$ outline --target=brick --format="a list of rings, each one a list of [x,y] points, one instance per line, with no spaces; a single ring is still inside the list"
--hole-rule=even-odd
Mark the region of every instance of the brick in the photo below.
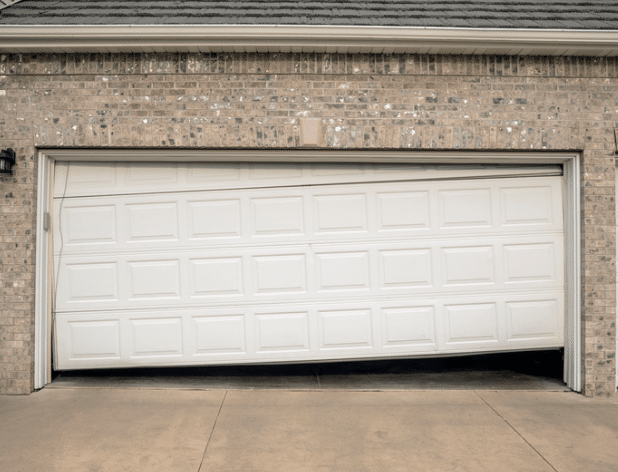
[[[14,147],[19,157],[14,176],[0,176],[0,332],[5,337],[0,346],[0,393],[27,393],[32,390],[36,188],[36,147],[105,147],[296,148],[300,143],[298,117],[320,117],[324,121],[324,148],[458,150],[562,150],[582,153],[582,310],[585,395],[606,396],[615,393],[616,245],[614,128],[618,128],[618,107],[612,105],[618,86],[618,68],[615,58],[596,58],[592,61],[576,57],[544,58],[512,56],[352,55],[338,54],[128,54],[3,55],[0,61],[0,136],[3,147]]]

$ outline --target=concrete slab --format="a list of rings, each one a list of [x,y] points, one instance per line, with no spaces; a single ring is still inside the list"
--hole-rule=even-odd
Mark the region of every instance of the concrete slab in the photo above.
[[[499,414],[533,447],[559,472],[604,471],[618,471],[618,398],[610,399],[593,399],[572,393],[566,394],[553,394],[546,392],[477,392],[481,397]]]
[[[181,471],[185,472],[320,471],[477,471],[498,470],[548,472],[612,471],[618,470],[618,399],[589,399],[575,393],[520,391],[369,391],[325,389],[301,391],[281,390],[223,390],[149,389],[47,388],[29,396],[0,396],[0,470],[14,472],[29,471]]]
[[[473,392],[368,392],[314,391],[300,392],[259,390],[228,392],[200,471],[235,472],[267,471],[272,472],[335,471],[340,472],[387,471],[476,471],[501,470],[524,471],[542,472],[554,470],[524,440]]]
[[[13,472],[52,471],[70,472],[75,471],[197,471],[225,393],[221,391],[151,390],[44,389],[29,396],[0,396],[0,469]]]
[[[319,384],[321,389],[374,390],[475,390],[480,389],[503,390],[533,390],[556,391],[570,391],[562,381],[552,378],[522,374],[510,371],[502,370],[498,371],[466,371],[419,373],[381,373],[337,375],[324,374],[319,376]]]
[[[319,388],[319,383],[317,377],[307,376],[216,376],[178,375],[174,376],[158,375],[110,376],[103,374],[88,376],[60,376],[45,388],[59,389],[66,388],[111,388],[134,389],[154,388],[159,389],[221,390],[236,389],[283,389],[306,390]]]

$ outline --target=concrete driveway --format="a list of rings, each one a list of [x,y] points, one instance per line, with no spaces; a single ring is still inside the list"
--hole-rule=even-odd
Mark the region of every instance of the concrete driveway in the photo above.
[[[208,390],[137,388],[46,388],[29,396],[0,396],[0,468],[4,471],[183,471],[219,472],[372,471],[614,471],[618,470],[618,399],[592,399],[570,392],[462,390],[443,391],[278,390]]]

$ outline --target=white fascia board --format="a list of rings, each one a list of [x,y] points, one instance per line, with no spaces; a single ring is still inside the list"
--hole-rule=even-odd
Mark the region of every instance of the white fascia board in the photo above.
[[[459,54],[472,51],[477,54],[511,54],[515,51],[520,54],[533,55],[568,55],[609,56],[618,55],[618,31],[604,30],[544,30],[522,29],[430,28],[353,26],[201,25],[121,25],[43,26],[0,26],[0,53],[71,52],[133,52],[145,50],[167,52],[215,52],[226,51],[253,52],[257,51],[280,52],[298,51],[313,52],[329,50],[374,53],[392,50],[411,53],[430,50],[440,53]]]

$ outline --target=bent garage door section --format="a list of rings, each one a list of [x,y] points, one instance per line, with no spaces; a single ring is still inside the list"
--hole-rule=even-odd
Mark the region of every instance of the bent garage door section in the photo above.
[[[555,168],[441,167],[384,165],[268,164],[219,164],[57,163],[54,194],[55,368],[60,369],[154,365],[275,362],[387,357],[559,347],[564,345],[564,245],[562,183]]]

